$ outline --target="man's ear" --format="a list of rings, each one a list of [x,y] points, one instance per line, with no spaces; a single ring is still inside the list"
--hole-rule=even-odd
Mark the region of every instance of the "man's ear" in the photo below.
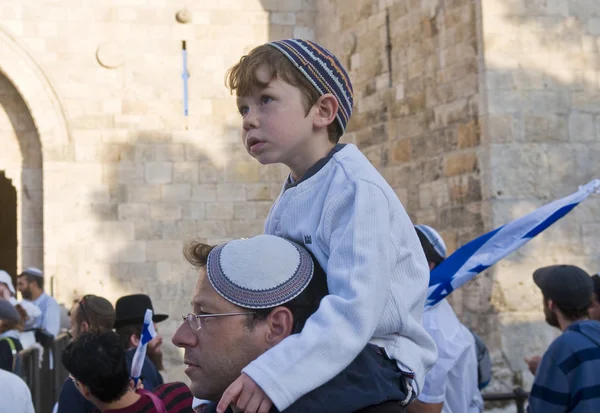
[[[548,309],[552,311],[554,311],[556,308],[556,306],[553,300],[552,299],[548,299],[547,306],[548,304]]]
[[[132,347],[136,347],[138,346],[140,342],[140,338],[136,335],[131,333],[129,343],[130,344],[130,348]]]
[[[265,340],[270,347],[273,347],[291,334],[293,329],[294,319],[293,315],[289,309],[285,307],[277,307],[272,310],[267,318],[267,328]]]
[[[82,395],[85,399],[90,400],[93,396],[88,386],[78,381],[76,386]]]
[[[338,111],[339,105],[337,100],[333,94],[328,93],[321,96],[317,101],[313,107],[314,112],[315,110],[315,115],[313,119],[313,125],[318,128],[325,128],[329,125],[336,121],[336,116]]]
[[[86,332],[90,331],[90,327],[88,323],[89,322],[83,321],[81,324],[80,328],[81,332]]]

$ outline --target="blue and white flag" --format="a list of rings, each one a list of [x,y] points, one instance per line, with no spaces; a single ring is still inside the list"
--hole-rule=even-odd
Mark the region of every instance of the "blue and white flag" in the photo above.
[[[426,306],[432,306],[446,297],[455,289],[460,287],[480,273],[524,245],[568,213],[580,203],[593,193],[600,193],[600,180],[596,179],[583,186],[576,192],[568,196],[550,203],[528,214],[471,241],[457,250],[431,271],[427,301]]]
[[[157,334],[152,320],[153,316],[153,310],[147,309],[145,313],[143,326],[140,341],[133,357],[131,368],[131,376],[136,386],[140,377],[146,354],[147,349],[147,345]]]

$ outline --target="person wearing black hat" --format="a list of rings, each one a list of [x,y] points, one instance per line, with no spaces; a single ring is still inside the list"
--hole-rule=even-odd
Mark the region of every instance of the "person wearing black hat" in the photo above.
[[[163,379],[159,371],[163,370],[163,357],[161,349],[162,341],[162,337],[159,333],[156,323],[163,321],[168,318],[168,315],[155,313],[153,307],[150,297],[144,294],[134,294],[121,297],[117,300],[115,308],[116,316],[114,327],[116,332],[120,337],[123,344],[127,350],[128,365],[131,369],[131,363],[136,349],[140,341],[145,312],[147,308],[153,311],[153,321],[157,336],[148,343],[146,359],[142,368],[142,379],[145,389],[152,390],[163,383]]]
[[[593,283],[591,277],[583,270],[573,265],[554,265],[536,270],[533,275],[534,282],[542,292],[545,317],[548,324],[561,330],[562,334],[552,342],[542,358],[536,373],[535,380],[530,394],[528,412],[532,413],[573,412],[600,412],[600,333],[600,322],[589,320],[588,311],[593,296]]]
[[[589,308],[589,315],[592,320],[600,321],[600,274],[596,274],[591,277],[594,284],[594,295],[592,301],[592,303]]]

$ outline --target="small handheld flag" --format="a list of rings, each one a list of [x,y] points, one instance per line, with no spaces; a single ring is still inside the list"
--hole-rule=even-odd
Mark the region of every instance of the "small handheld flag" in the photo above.
[[[590,195],[594,193],[600,193],[600,180],[596,179],[581,187],[577,192],[548,204],[499,228],[493,230],[469,242],[457,250],[431,271],[426,307],[435,305],[446,297],[455,289],[460,287],[480,273],[522,246],[556,222],[572,210]]]
[[[143,326],[140,341],[133,357],[131,369],[131,379],[134,380],[136,386],[140,377],[146,354],[147,349],[147,345],[157,334],[152,320],[153,316],[153,310],[147,309],[145,313]]]

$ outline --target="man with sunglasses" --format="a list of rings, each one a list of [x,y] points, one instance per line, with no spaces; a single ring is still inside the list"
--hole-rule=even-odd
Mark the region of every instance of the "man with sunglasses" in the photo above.
[[[81,299],[76,301],[73,305],[69,313],[71,326],[70,333],[74,340],[78,338],[81,334],[89,331],[102,332],[112,331],[115,320],[115,311],[111,303],[105,298],[93,295],[86,295]],[[67,379],[64,384],[59,397],[57,413],[91,413],[96,410],[95,406],[89,401],[85,399],[77,389],[72,381]]]

